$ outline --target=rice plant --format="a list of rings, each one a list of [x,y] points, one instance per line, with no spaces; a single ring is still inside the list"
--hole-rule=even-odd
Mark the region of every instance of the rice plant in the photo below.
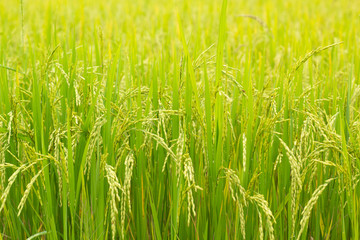
[[[360,6],[357,1],[339,0],[334,1],[314,0],[295,1],[263,0],[246,1],[224,0],[207,1],[201,0],[70,1],[66,0],[9,0],[0,3],[0,239],[281,239],[360,239],[360,70],[360,37],[358,33]]]

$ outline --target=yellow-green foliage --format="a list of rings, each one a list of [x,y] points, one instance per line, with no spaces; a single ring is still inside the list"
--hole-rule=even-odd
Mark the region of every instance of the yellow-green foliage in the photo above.
[[[87,0],[0,0],[0,239],[272,239],[360,239],[360,188],[360,35],[360,5],[357,0],[305,0],[301,1],[263,0],[242,1],[232,0],[109,0],[105,1]]]

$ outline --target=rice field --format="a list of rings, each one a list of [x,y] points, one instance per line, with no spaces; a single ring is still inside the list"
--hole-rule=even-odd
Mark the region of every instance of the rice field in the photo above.
[[[360,239],[360,34],[360,2],[351,0],[305,0],[301,1],[261,0],[244,1],[228,0],[110,0],[106,1],[84,0],[8,0],[0,3],[0,240],[21,239],[266,239],[274,240],[293,239]]]

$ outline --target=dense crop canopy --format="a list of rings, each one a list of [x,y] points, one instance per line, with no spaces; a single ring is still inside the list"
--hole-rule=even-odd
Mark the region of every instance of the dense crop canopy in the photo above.
[[[228,0],[126,0],[122,1],[68,0],[3,0],[0,6],[0,239],[286,239],[360,239],[360,57],[360,6],[356,0],[309,0],[297,1],[263,0],[244,1]]]

